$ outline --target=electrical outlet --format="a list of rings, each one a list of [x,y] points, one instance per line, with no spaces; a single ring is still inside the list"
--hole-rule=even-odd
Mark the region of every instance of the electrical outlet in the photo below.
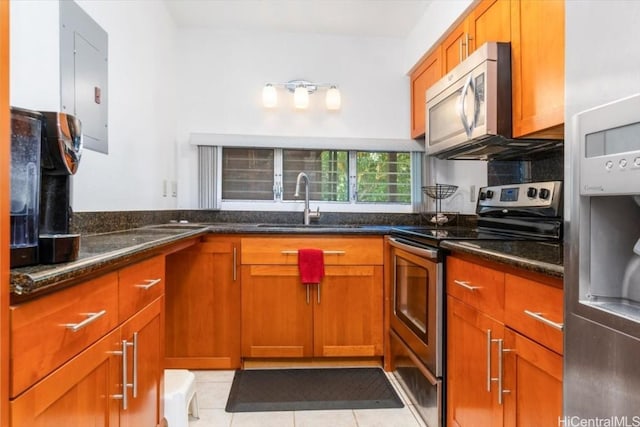
[[[171,181],[171,194],[173,198],[177,197],[177,182],[175,181]]]
[[[167,179],[163,180],[163,186],[162,193],[162,197],[167,197]]]
[[[469,199],[472,203],[476,202],[476,186],[474,185],[470,185],[470,199]]]

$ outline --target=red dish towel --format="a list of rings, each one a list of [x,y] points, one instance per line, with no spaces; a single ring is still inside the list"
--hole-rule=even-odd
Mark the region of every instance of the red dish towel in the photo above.
[[[323,250],[317,249],[298,249],[298,262],[301,281],[304,284],[315,284],[320,282],[324,275],[324,255]]]

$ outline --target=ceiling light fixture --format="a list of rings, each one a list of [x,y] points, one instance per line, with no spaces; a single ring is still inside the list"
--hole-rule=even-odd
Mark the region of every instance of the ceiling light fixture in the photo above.
[[[287,90],[293,94],[294,103],[294,107],[301,110],[308,108],[309,102],[309,95],[314,93],[319,90],[323,89],[327,90],[325,101],[327,109],[332,111],[339,110],[341,106],[341,95],[339,90],[335,84],[315,83],[304,80],[292,80],[286,83],[267,83],[263,89],[263,105],[267,108],[275,108],[277,105],[277,93],[276,88],[282,88]]]

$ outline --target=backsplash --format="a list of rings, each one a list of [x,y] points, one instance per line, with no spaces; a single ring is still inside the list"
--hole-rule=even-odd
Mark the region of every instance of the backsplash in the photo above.
[[[517,183],[522,183],[542,181],[562,181],[564,178],[564,155],[563,150],[557,150],[550,156],[534,160],[512,161],[489,161],[487,169],[487,179],[488,185],[501,185]]]
[[[242,211],[186,210],[168,210],[166,211],[116,211],[94,212],[74,212],[72,220],[72,232],[86,234],[102,233],[141,227],[154,224],[159,224],[182,220],[197,223],[248,223],[257,224],[262,223],[303,224],[303,212],[276,212]],[[335,225],[344,224],[380,225],[419,225],[427,220],[420,214],[347,213],[323,212],[319,223]]]

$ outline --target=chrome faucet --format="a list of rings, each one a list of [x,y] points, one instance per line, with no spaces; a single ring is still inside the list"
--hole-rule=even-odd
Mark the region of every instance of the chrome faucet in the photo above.
[[[309,187],[310,183],[309,178],[306,173],[300,172],[297,177],[296,186],[294,197],[297,198],[299,197],[300,183],[304,178],[305,184],[305,197],[304,220],[304,225],[309,225],[311,218],[318,219],[320,218],[319,206],[316,212],[311,212],[309,205]]]

